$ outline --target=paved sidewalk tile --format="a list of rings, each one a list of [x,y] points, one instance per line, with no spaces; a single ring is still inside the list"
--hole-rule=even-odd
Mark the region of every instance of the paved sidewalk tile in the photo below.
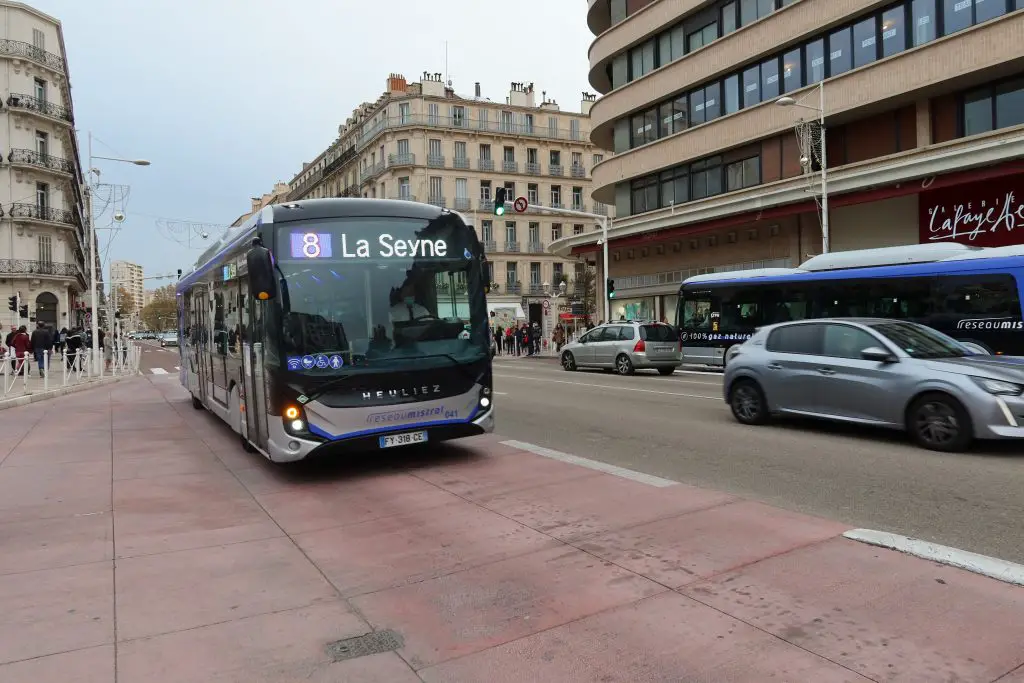
[[[115,656],[113,644],[40,657],[0,666],[0,683],[115,683]]]
[[[1024,589],[892,551],[838,538],[776,557],[705,582],[684,587],[681,592],[752,625],[879,681],[992,681],[1024,660]]]
[[[111,511],[111,466],[109,460],[105,462],[67,463],[59,465],[42,465],[26,467],[0,467],[0,523],[26,521],[107,512]]]
[[[406,640],[400,654],[417,669],[476,652],[664,591],[659,585],[572,548],[559,547],[501,561],[408,586],[353,598],[352,602],[376,629],[397,629]]]
[[[666,593],[614,609],[418,672],[426,683],[521,683],[529,681],[559,683],[592,683],[600,681],[631,683],[658,683],[686,681],[762,683],[769,680],[797,683],[868,683],[863,677],[675,593]]]
[[[7,523],[0,526],[0,575],[108,561],[113,558],[112,514],[106,512],[81,516],[63,517]]]

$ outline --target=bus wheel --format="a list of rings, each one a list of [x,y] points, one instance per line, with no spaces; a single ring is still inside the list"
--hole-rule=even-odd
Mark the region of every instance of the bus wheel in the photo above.
[[[730,407],[734,416],[740,423],[748,425],[760,425],[768,421],[769,415],[767,404],[763,391],[757,383],[751,380],[743,379],[736,382],[731,389],[729,400]]]
[[[197,410],[203,410],[205,407],[201,401],[193,394],[191,397],[192,403],[192,407]]]
[[[566,351],[562,355],[561,362],[562,366],[565,371],[575,371],[577,368],[574,357],[571,352]]]
[[[937,392],[923,395],[913,402],[907,412],[907,429],[917,444],[926,449],[943,452],[959,452],[965,450],[973,439],[973,430],[969,414],[957,400],[945,394]]]
[[[244,450],[249,453],[253,453],[257,451],[245,436],[240,435],[241,444]]]

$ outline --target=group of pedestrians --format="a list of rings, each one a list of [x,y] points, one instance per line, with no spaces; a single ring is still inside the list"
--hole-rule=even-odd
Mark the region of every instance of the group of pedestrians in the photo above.
[[[514,324],[504,328],[498,325],[493,328],[494,341],[497,355],[536,356],[540,354],[543,341],[543,334],[541,328],[536,322],[532,323],[523,322],[518,325]],[[565,339],[564,329],[559,322],[553,331],[552,342],[556,347],[560,348]]]
[[[8,361],[14,374],[31,371],[31,363],[34,359],[40,377],[45,377],[45,368],[52,366],[52,356],[57,352],[63,359],[68,370],[82,369],[83,348],[91,348],[91,342],[80,328],[62,328],[59,332],[40,321],[30,335],[26,325],[12,326],[0,347],[0,357]],[[104,347],[105,333],[101,330],[99,335],[100,347]]]

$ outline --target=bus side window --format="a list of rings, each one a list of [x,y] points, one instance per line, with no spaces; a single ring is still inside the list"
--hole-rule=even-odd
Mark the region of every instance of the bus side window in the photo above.
[[[956,319],[983,316],[1020,318],[1021,312],[1020,299],[1016,283],[1013,276],[1006,274],[981,276],[959,276],[942,279],[937,287],[936,297],[939,303],[944,305],[946,311]]]
[[[695,330],[700,331],[709,330],[711,326],[711,303],[710,299],[701,299],[699,300],[686,300],[684,306],[683,327],[688,330]]]

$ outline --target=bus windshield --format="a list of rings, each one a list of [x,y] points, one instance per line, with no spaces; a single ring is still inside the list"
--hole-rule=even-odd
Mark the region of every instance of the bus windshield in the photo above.
[[[480,259],[473,232],[456,214],[443,214],[437,219],[355,217],[279,226],[277,265],[281,282],[283,356],[289,370],[315,376],[329,376],[363,370],[401,372],[437,364],[472,362],[489,356],[487,324]]]

